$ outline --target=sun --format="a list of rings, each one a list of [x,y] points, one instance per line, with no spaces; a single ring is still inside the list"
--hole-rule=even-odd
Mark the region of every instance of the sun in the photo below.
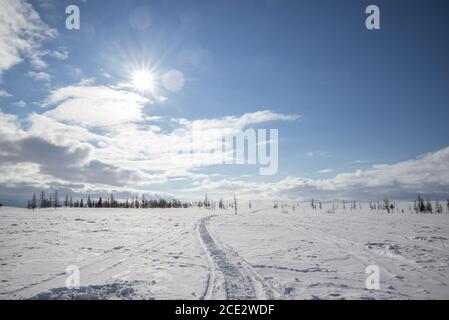
[[[150,71],[146,70],[137,70],[139,71],[134,71],[132,74],[132,84],[134,88],[138,91],[143,92],[149,92],[153,91],[155,84],[155,78],[153,74]]]

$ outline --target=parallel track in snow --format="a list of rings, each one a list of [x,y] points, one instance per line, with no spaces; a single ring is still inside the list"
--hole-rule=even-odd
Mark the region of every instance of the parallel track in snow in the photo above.
[[[197,228],[198,236],[209,261],[210,269],[206,290],[202,298],[207,300],[212,299],[243,300],[250,300],[255,299],[262,300],[279,298],[280,294],[276,290],[263,280],[263,278],[253,269],[254,268],[232,249],[216,239],[209,230],[206,223],[215,216],[211,216],[200,219]]]

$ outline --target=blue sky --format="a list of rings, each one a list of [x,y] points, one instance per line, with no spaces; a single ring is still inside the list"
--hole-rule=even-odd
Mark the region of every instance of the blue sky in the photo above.
[[[78,163],[80,179],[74,181],[37,162],[36,177],[45,173],[49,182],[39,185],[30,176],[1,181],[6,194],[42,188],[65,188],[79,194],[99,190],[166,192],[187,197],[222,190],[225,194],[240,187],[251,198],[256,194],[293,198],[310,197],[314,191],[325,189],[324,197],[350,197],[355,185],[352,174],[359,170],[375,181],[376,189],[369,183],[361,198],[380,198],[386,193],[405,198],[422,191],[439,196],[449,189],[439,170],[445,169],[449,131],[449,43],[447,39],[449,22],[446,16],[449,6],[446,1],[354,1],[342,3],[337,1],[72,1],[36,0],[17,4],[15,14],[29,15],[31,10],[39,15],[39,20],[18,28],[13,36],[31,43],[31,49],[19,49],[14,53],[19,60],[1,66],[0,108],[5,117],[3,128],[12,122],[24,137],[37,135],[53,146],[59,146],[74,155],[84,150],[87,158]],[[279,170],[275,176],[258,176],[256,166],[232,166],[210,165],[199,168],[189,167],[177,172],[175,168],[153,165],[164,174],[156,183],[142,162],[135,166],[129,162],[145,156],[143,150],[127,150],[130,158],[115,156],[97,148],[102,137],[72,139],[49,129],[64,124],[125,143],[114,147],[126,150],[126,135],[137,127],[110,131],[83,119],[73,120],[69,108],[98,102],[87,95],[107,94],[113,100],[117,91],[123,95],[123,99],[142,109],[143,117],[162,117],[157,121],[132,119],[139,128],[138,137],[148,130],[166,138],[178,129],[186,131],[186,127],[177,127],[176,120],[185,119],[191,123],[202,118],[220,127],[226,117],[234,117],[234,124],[245,114],[256,114],[269,110],[264,119],[246,123],[245,128],[279,128]],[[144,66],[152,70],[158,90],[143,94],[126,85],[135,70]],[[126,179],[111,184],[93,179],[84,169],[96,161]],[[400,165],[419,157],[414,166],[429,168],[419,176],[410,178],[401,168],[387,173],[375,166],[381,164]],[[374,3],[381,8],[381,29],[368,31],[365,27],[365,6]],[[81,30],[65,29],[65,7],[77,3],[81,12]],[[164,75],[173,70],[182,74],[182,87],[170,91],[160,83]],[[36,114],[51,122],[47,130],[37,131]],[[1,162],[4,170],[10,170],[16,155]],[[378,181],[377,176],[395,176],[395,181]],[[42,33],[37,37],[24,37],[25,31]],[[429,176],[440,176],[441,181],[428,181]],[[421,154],[432,158],[423,164]],[[8,43],[4,41],[2,50],[7,50]],[[340,180],[351,181],[340,186]],[[22,188],[14,189],[18,181]],[[48,36],[50,29],[57,33]],[[102,117],[101,113],[88,118]]]

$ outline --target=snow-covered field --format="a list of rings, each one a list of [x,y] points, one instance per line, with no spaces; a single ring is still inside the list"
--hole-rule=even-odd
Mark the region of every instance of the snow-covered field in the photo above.
[[[366,203],[361,210],[329,210],[331,205],[315,210],[308,203],[274,209],[271,202],[239,210],[237,217],[232,211],[197,209],[49,209],[32,211],[14,208],[0,208],[0,299],[40,298],[73,299],[326,299],[449,299],[449,214],[419,214],[409,211],[409,204],[400,204],[405,211],[397,210],[391,214],[380,211],[371,211]],[[371,264],[380,268],[380,290],[367,290],[364,283],[368,276],[364,271]],[[77,290],[66,289],[66,268],[71,265],[79,267],[81,288]]]

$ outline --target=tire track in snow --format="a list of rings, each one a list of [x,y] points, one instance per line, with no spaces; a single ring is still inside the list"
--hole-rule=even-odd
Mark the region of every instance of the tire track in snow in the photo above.
[[[124,246],[118,249],[107,249],[104,253],[79,267],[80,272],[88,274],[92,277],[95,275],[100,275],[105,272],[109,272],[118,267],[132,257],[136,256],[136,250],[146,247],[150,242],[147,238],[146,240],[136,242],[130,246]],[[50,283],[55,283],[55,288],[62,286],[65,282],[67,275],[65,272],[61,272],[35,282],[27,284],[19,288],[1,293],[7,295],[14,295],[20,298],[25,298],[21,296],[22,292],[29,290],[33,288],[38,288]],[[173,242],[180,241],[176,236],[171,235],[171,236],[159,243],[153,244],[145,248],[146,252],[156,249],[158,246]],[[48,290],[46,288],[32,290],[33,294],[37,294]],[[137,254],[139,256],[144,256],[144,254]],[[49,288],[50,290],[54,288]]]
[[[207,228],[207,221],[216,216],[210,216],[199,221],[197,230],[200,241],[206,253],[210,266],[210,272],[206,290],[202,298],[205,299],[224,299],[233,300],[270,299],[277,298],[281,295],[266,283],[260,275],[241,257],[235,251],[216,240]]]
[[[313,225],[304,223],[294,225],[301,227],[310,234],[315,235],[315,238],[323,242],[331,243],[340,250],[346,252],[354,258],[366,266],[370,264],[367,262],[373,260],[372,256],[375,255],[385,259],[386,254],[375,250],[370,251],[364,248],[364,244],[332,235],[328,233],[324,234],[324,233],[316,230],[312,231]],[[402,256],[395,257],[390,257],[391,260],[396,259],[408,264],[409,267],[414,267],[413,270],[408,270],[408,272],[415,272],[420,274],[426,278],[436,282],[440,285],[447,286],[447,282],[439,277],[426,271],[423,267],[414,261]],[[379,265],[389,276],[394,277],[401,274],[401,270],[391,270],[394,269],[398,269],[398,265],[391,264],[387,267],[382,265],[378,262]],[[356,253],[347,248],[353,246],[359,251]]]
[[[295,227],[301,227],[312,238],[335,248],[340,251],[347,254],[356,261],[365,267],[373,263],[373,255],[383,257],[385,257],[385,255],[375,251],[369,251],[364,248],[362,244],[350,240],[324,233],[322,231],[312,230],[314,226],[306,223],[295,224]],[[375,264],[386,274],[391,278],[400,280],[406,278],[402,275],[405,271],[401,269],[401,267],[394,264],[390,264],[386,265],[385,262],[377,261]],[[442,290],[447,290],[446,288],[447,284],[438,277],[435,276],[418,267],[419,268],[407,269],[408,274],[419,274],[425,278],[441,286]],[[405,298],[409,298],[409,294],[404,293],[396,288],[395,290],[398,295]],[[357,248],[350,249],[349,246],[354,246]],[[433,287],[434,290],[437,287]]]

